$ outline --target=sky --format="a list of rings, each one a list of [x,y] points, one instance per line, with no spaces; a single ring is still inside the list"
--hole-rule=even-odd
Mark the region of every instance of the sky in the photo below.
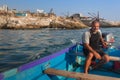
[[[75,13],[80,13],[84,15],[85,16],[91,16],[87,13],[95,14],[93,13],[97,14],[98,10],[100,14],[101,19],[102,18],[104,18],[108,20],[116,21],[120,21],[120,0],[0,0],[0,6],[5,5],[3,4],[9,5],[7,6],[11,9],[24,10],[36,11],[38,9],[45,10],[45,12],[49,12],[52,7],[54,11],[57,15],[59,15],[64,16],[68,14],[68,12],[70,16],[71,15]]]

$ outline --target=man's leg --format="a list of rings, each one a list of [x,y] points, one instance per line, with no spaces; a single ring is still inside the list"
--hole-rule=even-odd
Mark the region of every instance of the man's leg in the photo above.
[[[92,69],[95,69],[99,67],[108,62],[109,62],[109,56],[105,54],[99,62],[95,65],[93,65]]]
[[[105,61],[105,63],[109,62],[110,60],[109,56],[106,54],[102,57]]]
[[[86,73],[87,75],[89,67],[91,63],[91,61],[94,55],[92,54],[94,53],[89,53],[86,59],[84,71],[84,73]]]

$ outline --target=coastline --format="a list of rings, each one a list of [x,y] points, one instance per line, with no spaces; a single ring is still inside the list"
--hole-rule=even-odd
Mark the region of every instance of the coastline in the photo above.
[[[76,18],[67,17],[57,16],[54,14],[53,13],[49,14],[44,14],[38,13],[40,14],[36,13],[32,14],[33,13],[27,13],[27,16],[16,16],[15,13],[11,12],[0,12],[0,29],[16,29],[14,30],[21,29],[35,29],[48,28],[63,29],[80,29],[89,27],[90,26],[84,23],[87,23]],[[101,26],[105,28],[118,27],[116,28],[120,27],[120,25],[116,25],[115,23],[115,25],[109,22],[101,22]]]
[[[39,15],[35,16],[29,16],[31,15],[27,16],[16,16],[16,15],[12,13],[13,14],[7,13],[3,13],[3,15],[0,14],[0,29],[34,29],[49,28],[53,28],[68,29],[79,29],[89,27],[87,26],[82,22],[76,19],[67,18],[59,16],[54,15],[42,16],[37,16]]]

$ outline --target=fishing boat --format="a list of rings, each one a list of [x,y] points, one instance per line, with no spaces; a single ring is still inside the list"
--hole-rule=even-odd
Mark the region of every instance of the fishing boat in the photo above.
[[[20,66],[16,68],[0,73],[0,80],[77,80],[103,80],[120,80],[120,68],[116,69],[114,69],[115,67],[115,62],[119,62],[120,60],[120,49],[115,47],[111,45],[107,48],[103,49],[106,53],[110,55],[111,61],[105,64],[101,67],[97,69],[89,71],[89,74],[84,74],[83,72],[85,60],[86,59],[84,55],[83,54],[83,47],[81,43],[77,43],[67,48],[57,52],[45,57],[41,58]],[[114,36],[109,33],[110,34],[106,34],[105,37],[106,39],[110,39],[107,41],[111,44],[112,42],[108,41],[113,39]]]

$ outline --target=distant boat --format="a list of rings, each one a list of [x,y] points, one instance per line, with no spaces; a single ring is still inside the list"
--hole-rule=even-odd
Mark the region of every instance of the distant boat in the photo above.
[[[82,51],[83,46],[81,44],[77,43],[76,44],[72,46],[55,53],[52,54],[43,58],[33,61],[29,63],[25,64],[13,69],[0,73],[0,80],[73,80],[77,79],[94,80],[120,80],[120,70],[114,70],[113,68],[115,60],[116,61],[120,61],[120,50],[119,48],[115,48],[111,45],[108,49],[104,49],[112,58],[112,60],[108,63],[104,65],[100,68],[95,70],[90,71],[88,75],[84,74],[83,71],[85,60],[85,58],[83,54],[83,49]],[[110,39],[114,37],[108,34],[107,34],[106,38],[108,38]]]

